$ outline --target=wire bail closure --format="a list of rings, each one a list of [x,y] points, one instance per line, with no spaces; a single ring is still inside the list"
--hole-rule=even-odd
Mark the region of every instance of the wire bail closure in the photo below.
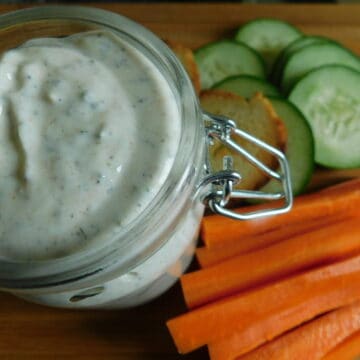
[[[266,192],[259,190],[234,190],[233,187],[241,181],[241,172],[233,168],[233,160],[231,156],[224,156],[223,161],[223,170],[213,173],[210,166],[209,152],[207,152],[206,165],[206,177],[200,182],[200,187],[210,185],[210,190],[203,195],[202,200],[215,213],[238,220],[247,220],[265,216],[280,214],[288,211],[292,206],[293,199],[289,166],[285,156],[282,152],[257,138],[242,130],[237,128],[236,124],[233,120],[226,117],[203,112],[206,134],[206,138],[208,147],[212,146],[215,140],[219,141],[230,149],[234,150],[246,160],[266,174],[269,178],[273,178],[281,184],[281,191],[273,193]],[[243,199],[257,199],[271,201],[283,199],[282,206],[270,207],[252,212],[241,213],[226,208],[226,206],[232,198]],[[240,137],[266,151],[275,157],[279,164],[279,170],[275,171],[269,168],[241,146],[232,138]]]

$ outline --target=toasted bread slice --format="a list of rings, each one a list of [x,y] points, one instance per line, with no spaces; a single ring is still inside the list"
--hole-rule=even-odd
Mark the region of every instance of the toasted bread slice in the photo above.
[[[179,59],[183,65],[187,72],[191,80],[194,87],[196,93],[199,94],[201,89],[200,80],[200,74],[195,59],[193,52],[191,49],[179,43],[174,42],[166,39],[167,46],[168,45]]]
[[[234,120],[239,128],[269,144],[281,150],[285,150],[286,140],[286,129],[283,123],[277,115],[270,102],[261,94],[257,93],[249,100],[232,93],[220,90],[206,90],[201,93],[200,98],[201,104],[203,109],[210,113],[226,116]],[[222,170],[223,166],[223,157],[230,154],[233,158],[233,168],[240,173],[242,180],[235,188],[250,190],[256,189],[265,184],[269,179],[267,175],[246,160],[245,158],[231,150],[221,143],[217,141],[210,149],[211,164],[214,171]],[[270,168],[276,169],[279,165],[275,157],[257,146],[239,137],[236,139],[237,143]]]

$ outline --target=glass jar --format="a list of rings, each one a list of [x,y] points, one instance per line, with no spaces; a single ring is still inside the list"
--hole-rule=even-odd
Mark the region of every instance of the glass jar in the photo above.
[[[128,42],[143,54],[156,66],[168,83],[172,91],[168,96],[175,97],[181,120],[181,133],[174,163],[168,176],[151,202],[139,216],[124,227],[111,241],[95,247],[54,259],[37,261],[17,261],[0,257],[0,289],[34,302],[57,307],[84,308],[118,308],[135,306],[146,302],[161,294],[171,286],[187,268],[193,256],[205,203],[215,211],[234,218],[245,219],[257,216],[287,211],[291,205],[291,193],[288,170],[285,158],[281,153],[235,128],[231,120],[206,114],[202,112],[187,74],[175,56],[161,40],[141,26],[117,14],[93,8],[68,6],[52,6],[22,10],[2,15],[0,21],[1,52],[17,47],[29,39],[43,37],[60,37],[97,29],[105,29]],[[251,214],[236,214],[224,208],[231,197],[249,196],[240,191],[233,191],[232,186],[239,178],[239,174],[228,166],[221,173],[212,174],[207,156],[208,146],[214,139],[225,143],[258,166],[263,166],[236,145],[232,139],[231,135],[242,136],[271,152],[279,159],[282,174],[278,178],[285,188],[281,194],[264,194],[253,192],[250,196],[272,199],[283,197],[285,201],[282,207]],[[269,169],[263,167],[264,171],[274,175]]]

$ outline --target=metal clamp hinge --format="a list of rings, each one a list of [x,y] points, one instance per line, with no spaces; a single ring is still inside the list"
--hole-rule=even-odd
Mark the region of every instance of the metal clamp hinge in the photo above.
[[[234,186],[241,181],[241,173],[233,168],[232,156],[225,156],[223,159],[223,170],[212,174],[209,155],[206,162],[206,170],[207,174],[200,184],[201,188],[210,185],[209,191],[205,192],[202,197],[202,201],[214,212],[234,219],[243,220],[253,219],[258,217],[278,214],[286,212],[291,208],[293,199],[291,185],[290,170],[285,156],[282,152],[244,131],[237,128],[235,122],[227,117],[204,113],[205,128],[208,146],[212,146],[215,141],[219,141],[234,151],[263,172],[270,178],[274,179],[281,184],[281,191],[273,193],[266,192],[261,190],[234,190]],[[270,206],[264,209],[245,213],[236,212],[226,208],[231,198],[243,199],[278,200],[283,200],[274,207]],[[269,153],[277,159],[279,166],[277,172],[271,169],[242,147],[232,138],[239,137],[259,147],[263,150]]]

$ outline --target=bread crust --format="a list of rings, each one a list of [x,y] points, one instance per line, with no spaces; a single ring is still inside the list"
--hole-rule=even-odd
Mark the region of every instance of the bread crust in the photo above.
[[[236,94],[222,90],[203,90],[200,95],[200,102],[203,109],[210,113],[226,116],[234,120],[239,128],[260,139],[270,145],[282,151],[285,150],[287,138],[285,125],[276,113],[269,100],[264,97],[261,93],[256,93],[252,98],[248,100]],[[241,156],[228,148],[219,142],[216,142],[210,149],[210,159],[213,170],[216,171],[222,170],[223,157],[226,155],[232,155],[234,164],[234,169],[238,171],[242,177],[241,181],[235,188],[250,190],[257,189],[262,186],[269,180],[268,176]],[[241,138],[235,140],[245,149],[253,155],[264,164],[272,169],[276,169],[279,164],[275,157],[251,143]]]
[[[197,63],[196,63],[193,51],[189,48],[179,43],[170,40],[166,40],[166,43],[175,54],[183,65],[189,76],[194,88],[197,95],[199,95],[201,88],[200,77],[200,73],[198,69]]]

